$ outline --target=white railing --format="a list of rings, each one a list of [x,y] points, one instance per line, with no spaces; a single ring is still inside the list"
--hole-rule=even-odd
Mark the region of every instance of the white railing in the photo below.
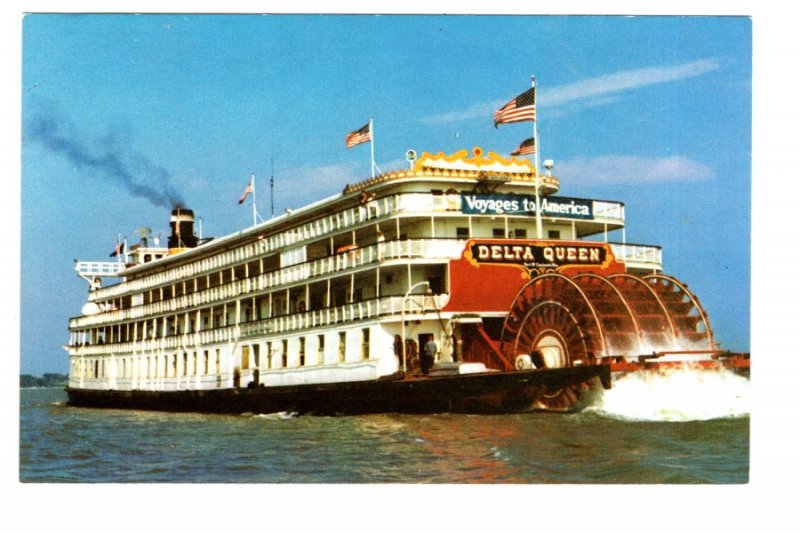
[[[440,239],[438,240],[408,240],[380,243],[270,272],[246,279],[234,281],[222,286],[203,290],[198,292],[148,304],[141,305],[122,310],[114,310],[95,315],[73,318],[70,322],[70,327],[94,326],[140,319],[178,311],[182,313],[196,311],[196,307],[223,303],[244,295],[281,288],[287,288],[319,277],[375,264],[379,261],[414,258],[439,259],[459,258],[465,242],[454,239]]]
[[[79,261],[75,263],[75,271],[81,276],[118,276],[125,266],[124,263],[118,262],[93,262]]]
[[[662,268],[662,249],[656,246],[632,244],[610,243],[616,258],[630,265],[642,266],[659,270]]]
[[[203,331],[135,341],[69,347],[71,355],[103,355],[112,351],[117,354],[160,352],[235,341],[245,338],[285,333],[329,326],[336,324],[401,314],[404,299],[406,303],[406,317],[433,312],[445,305],[449,296],[447,294],[429,295],[391,296],[347,304],[340,306],[275,317],[216,328]]]
[[[364,205],[360,205],[298,226],[289,230],[243,245],[232,250],[214,255],[189,264],[179,266],[162,273],[150,275],[129,282],[124,285],[105,288],[92,293],[92,301],[113,298],[125,293],[145,290],[225,268],[263,256],[306,241],[315,240],[367,222],[373,222],[377,219],[384,218],[395,211],[395,196],[387,196]]]
[[[226,251],[186,264],[173,267],[163,272],[152,274],[120,284],[92,291],[89,296],[89,301],[99,302],[134,292],[139,292],[170,284],[238,265],[309,242],[340,233],[367,223],[372,223],[398,213],[414,213],[425,214],[449,211],[461,211],[461,195],[436,195],[421,192],[392,195],[302,224],[294,228],[244,244],[232,250]],[[624,221],[624,205],[618,202],[593,200],[594,219]]]
[[[602,201],[594,200],[593,203],[593,215],[595,219],[610,219],[624,221],[625,217],[624,208],[624,204],[617,202]]]

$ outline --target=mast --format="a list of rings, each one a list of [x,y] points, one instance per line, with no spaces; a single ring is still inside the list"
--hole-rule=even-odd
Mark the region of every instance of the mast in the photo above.
[[[271,153],[271,165],[270,188],[270,210],[271,210],[270,214],[271,218],[274,218],[274,157]]]
[[[373,122],[373,118],[370,118],[369,124],[370,136],[371,158],[371,175],[373,179],[375,176],[375,169],[374,146],[374,135]]]
[[[543,235],[541,211],[540,193],[541,179],[539,169],[539,158],[540,146],[537,131],[537,120],[534,115],[533,126],[534,156],[535,171],[536,175],[535,182],[536,219],[537,239],[542,239]],[[535,91],[536,83],[535,76],[531,75],[531,80],[532,86]],[[535,112],[535,102],[536,96],[534,91],[534,114]]]
[[[256,198],[256,194],[255,181],[254,174],[251,174],[252,199],[253,221],[253,225],[257,225],[257,215]]]

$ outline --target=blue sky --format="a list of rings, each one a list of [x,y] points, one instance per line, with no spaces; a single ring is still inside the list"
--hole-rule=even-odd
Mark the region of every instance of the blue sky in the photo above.
[[[344,135],[375,118],[375,160],[383,171],[405,166],[405,150],[450,152],[475,146],[506,154],[531,134],[530,123],[492,127],[493,111],[528,87],[533,74],[539,86],[537,114],[542,158],[554,159],[562,195],[617,200],[626,204],[628,242],[663,245],[665,271],[688,283],[709,313],[717,338],[726,349],[749,350],[750,262],[751,21],[741,17],[628,17],[235,15],[40,15],[29,15],[23,20],[22,91],[22,198],[21,371],[30,373],[66,370],[67,319],[80,313],[87,285],[73,273],[73,260],[107,260],[119,232],[134,241],[136,227],[147,226],[167,235],[169,212],[161,196],[177,196],[202,219],[205,236],[221,236],[251,224],[251,211],[236,203],[251,173],[256,175],[260,212],[268,216],[270,160],[274,159],[276,211],[318,200],[369,174],[369,147],[344,148]],[[53,141],[69,139],[71,155]]]

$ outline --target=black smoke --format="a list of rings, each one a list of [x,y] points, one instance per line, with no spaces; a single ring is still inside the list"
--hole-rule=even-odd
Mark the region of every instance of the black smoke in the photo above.
[[[185,205],[181,197],[171,184],[169,172],[146,157],[123,147],[111,137],[101,140],[94,149],[64,131],[65,122],[49,116],[39,116],[30,121],[26,129],[27,137],[42,144],[46,148],[64,157],[79,168],[92,171],[98,178],[112,180],[125,188],[131,195],[146,199],[156,206],[161,207],[173,208]]]

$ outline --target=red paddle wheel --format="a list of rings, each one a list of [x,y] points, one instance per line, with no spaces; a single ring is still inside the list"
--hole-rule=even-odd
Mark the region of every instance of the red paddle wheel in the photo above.
[[[505,319],[500,340],[500,350],[509,361],[514,361],[517,368],[557,368],[597,363],[602,358],[624,358],[649,357],[653,354],[693,350],[714,350],[713,334],[704,311],[696,298],[684,284],[669,276],[655,275],[640,277],[630,274],[616,274],[606,277],[592,273],[583,273],[571,277],[558,273],[547,273],[535,277],[518,292]],[[575,407],[584,391],[577,386],[548,391],[540,401],[540,408],[552,410],[568,410]]]
[[[678,342],[684,347],[692,345],[696,349],[714,349],[715,345],[712,331],[706,313],[695,296],[689,291],[687,286],[676,279],[662,274],[652,274],[643,278],[653,289],[669,311]]]

